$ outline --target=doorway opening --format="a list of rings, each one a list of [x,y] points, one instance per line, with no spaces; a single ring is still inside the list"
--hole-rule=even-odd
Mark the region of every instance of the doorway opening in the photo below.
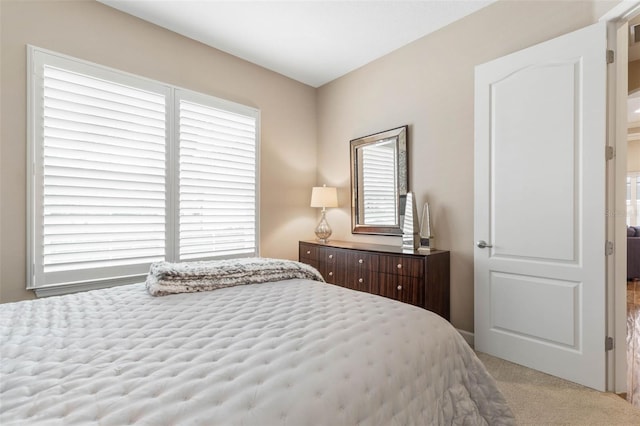
[[[627,401],[640,408],[640,15],[629,20],[628,75],[627,125],[626,203],[627,247],[626,271],[627,283],[627,386]]]

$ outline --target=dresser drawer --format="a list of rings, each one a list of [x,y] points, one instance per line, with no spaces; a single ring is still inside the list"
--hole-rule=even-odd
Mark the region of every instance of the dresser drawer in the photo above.
[[[378,271],[379,265],[379,255],[373,254],[366,252],[354,251],[350,251],[347,256],[347,267],[350,269],[357,269],[363,271]]]
[[[343,284],[346,276],[346,261],[347,253],[343,250],[327,247],[320,247],[318,250],[319,270],[326,281],[333,284]]]
[[[415,258],[408,256],[380,256],[379,272],[401,276],[422,277],[424,276],[424,260],[421,258]]]
[[[310,244],[300,243],[299,246],[299,261],[303,263],[307,264],[317,269],[321,268],[320,267],[320,263],[318,257],[318,250],[316,246]]]
[[[343,251],[335,249],[329,248],[321,248],[319,251],[319,260],[328,264],[345,263],[341,261],[345,258],[347,254]]]
[[[308,265],[311,266],[319,271],[320,271],[320,263],[316,260],[309,259],[305,258],[300,258],[299,260],[300,262]]]
[[[373,292],[373,285],[377,277],[378,263],[379,255],[358,251],[349,251],[346,258],[346,266],[347,274],[345,278],[345,287],[366,292]]]
[[[315,261],[319,260],[318,259],[318,247],[314,245],[301,243],[299,245],[299,259],[307,259]]]
[[[397,300],[403,302],[419,306],[421,303],[420,291],[424,284],[422,280],[416,277],[411,277],[389,274],[380,273],[378,277],[378,284],[377,293],[382,296]]]

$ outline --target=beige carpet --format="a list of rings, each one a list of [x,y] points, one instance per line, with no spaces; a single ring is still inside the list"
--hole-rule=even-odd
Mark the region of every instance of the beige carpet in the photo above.
[[[627,425],[640,425],[640,409],[633,406],[617,395],[610,393],[603,393],[524,367],[479,352],[478,356],[496,380],[499,387],[516,417],[518,425],[604,425],[608,426]]]

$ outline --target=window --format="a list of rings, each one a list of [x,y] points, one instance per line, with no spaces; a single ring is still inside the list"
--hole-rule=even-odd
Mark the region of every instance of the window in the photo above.
[[[192,97],[181,94],[179,104],[179,177],[179,201],[180,209],[179,256],[181,260],[187,260],[225,256],[250,255],[255,253],[256,217],[256,169],[255,118],[234,113],[191,101]]]
[[[634,226],[640,225],[640,172],[632,172],[627,174],[626,202],[627,214],[627,225]]]
[[[29,141],[29,287],[41,294],[56,293],[143,280],[151,262],[197,260],[257,255],[257,176],[258,110],[31,47],[30,46]]]

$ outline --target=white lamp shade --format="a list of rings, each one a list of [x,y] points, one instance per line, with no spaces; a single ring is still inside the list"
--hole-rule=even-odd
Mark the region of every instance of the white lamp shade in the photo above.
[[[310,207],[319,207],[323,208],[330,207],[338,207],[337,194],[337,189],[334,187],[328,187],[325,186],[321,187],[313,187],[312,191],[311,202]]]

